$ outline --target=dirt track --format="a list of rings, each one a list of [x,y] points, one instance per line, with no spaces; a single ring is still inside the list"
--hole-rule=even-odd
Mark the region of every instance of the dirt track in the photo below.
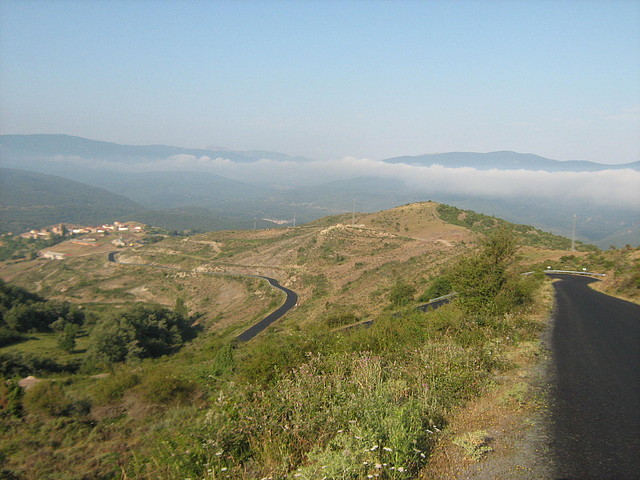
[[[592,290],[587,284],[597,281],[591,278],[556,275],[561,281],[555,283],[557,304],[551,342],[553,358],[552,405],[553,452],[555,452],[556,479],[640,479],[640,306],[614,298]]]

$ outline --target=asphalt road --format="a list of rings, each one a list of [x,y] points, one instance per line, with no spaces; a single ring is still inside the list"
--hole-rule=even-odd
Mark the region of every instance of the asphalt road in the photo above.
[[[557,479],[640,479],[640,306],[614,298],[592,290],[587,284],[597,281],[593,278],[562,275],[551,275],[562,280],[555,283],[557,305],[551,337],[553,376],[551,391],[552,449]]]
[[[245,342],[250,340],[267,328],[271,324],[282,317],[298,303],[298,295],[293,291],[285,287],[281,286],[277,280],[272,278],[258,275],[215,272],[199,272],[203,275],[218,276],[238,276],[258,278],[266,280],[271,286],[282,291],[286,294],[286,299],[282,306],[261,320],[244,331],[236,337],[237,341]],[[128,263],[126,265],[165,269],[177,271],[183,271],[173,267],[148,264]],[[119,264],[116,257],[119,252],[110,252],[107,259],[111,262]]]
[[[286,296],[284,304],[276,310],[260,321],[253,325],[236,337],[236,340],[241,341],[246,341],[250,340],[265,329],[274,322],[280,318],[295,306],[298,300],[298,295],[293,291],[280,285],[277,280],[267,277],[259,277],[267,280],[272,286],[285,292]]]

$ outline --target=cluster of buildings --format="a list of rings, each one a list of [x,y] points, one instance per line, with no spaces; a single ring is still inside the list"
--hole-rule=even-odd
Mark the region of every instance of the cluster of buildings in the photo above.
[[[144,225],[136,222],[120,222],[116,221],[111,224],[105,224],[94,227],[79,226],[75,225],[66,226],[62,224],[26,232],[20,235],[22,238],[45,239],[49,239],[54,235],[65,236],[94,233],[102,234],[109,233],[123,232],[142,233],[144,229]]]

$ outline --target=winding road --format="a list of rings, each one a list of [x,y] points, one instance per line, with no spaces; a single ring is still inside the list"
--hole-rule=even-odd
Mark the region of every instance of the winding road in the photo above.
[[[235,276],[257,278],[265,280],[273,287],[282,291],[286,294],[286,299],[282,306],[264,318],[241,333],[236,337],[236,341],[245,342],[252,339],[273,323],[282,317],[290,310],[297,305],[298,299],[297,293],[279,284],[277,280],[269,277],[257,275],[247,274],[216,272],[197,272],[197,274],[215,276]],[[108,261],[121,265],[125,265],[154,268],[183,272],[193,273],[194,272],[179,269],[174,267],[150,264],[129,263],[123,264],[117,261],[116,257],[119,252],[110,252],[108,255]]]
[[[588,287],[596,279],[563,275],[549,275],[560,280],[554,283],[556,294],[556,308],[551,338],[553,376],[551,388],[552,451],[555,457],[556,479],[620,479],[640,479],[640,306],[598,292]]]

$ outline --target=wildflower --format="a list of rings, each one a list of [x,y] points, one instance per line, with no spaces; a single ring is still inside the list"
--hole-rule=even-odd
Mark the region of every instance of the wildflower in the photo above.
[[[367,478],[373,478],[375,477],[371,474],[369,474],[368,473]]]
[[[402,467],[398,467],[397,470],[397,471],[401,472],[401,473],[405,471],[406,470]]]
[[[215,453],[216,456],[220,456],[224,453],[221,451],[219,451]]]
[[[378,445],[374,445],[374,446],[370,448],[370,451],[374,451],[380,447]]]
[[[345,430],[341,429],[336,432],[338,433],[343,433],[344,431]]]
[[[383,451],[384,450],[388,452],[390,452],[393,450],[389,447],[383,447]]]
[[[226,471],[229,469],[227,467],[223,467],[222,466],[221,471]]]
[[[382,465],[378,463],[376,465],[375,463],[375,468],[377,469],[381,469],[382,467]]]
[[[434,434],[434,432],[428,429],[426,429],[426,433],[427,432],[430,434]]]

